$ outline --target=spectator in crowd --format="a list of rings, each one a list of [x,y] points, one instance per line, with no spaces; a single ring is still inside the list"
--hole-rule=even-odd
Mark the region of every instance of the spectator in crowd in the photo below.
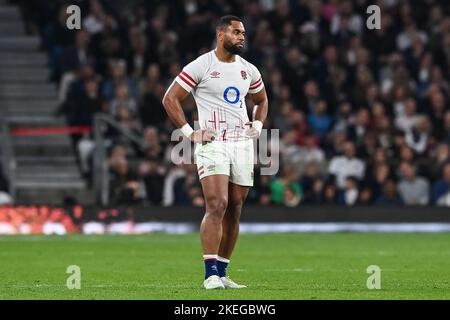
[[[204,200],[202,196],[200,184],[197,177],[197,169],[195,165],[191,164],[183,164],[172,168],[165,176],[162,202],[163,206],[178,205],[185,205],[204,206]]]
[[[102,111],[104,107],[103,102],[99,95],[99,80],[93,76],[85,79],[80,79],[72,83],[69,92],[69,100],[68,98],[63,106],[63,108],[66,114],[67,123],[72,126],[88,128],[93,126],[94,119],[94,115]],[[88,133],[73,133],[71,136],[72,142],[76,152],[77,161],[82,172],[86,178],[90,179],[90,173],[89,158],[93,147],[93,143]],[[86,65],[85,67],[87,76],[90,72],[90,67]]]
[[[136,133],[141,133],[141,125],[139,119],[138,119],[136,114],[131,111],[126,105],[119,105],[117,110],[116,119],[123,128]]]
[[[111,61],[110,66],[110,70],[111,76],[107,79],[103,83],[101,91],[102,95],[106,100],[111,101],[115,97],[115,93],[117,93],[116,88],[121,85],[128,86],[127,97],[137,98],[137,86],[135,80],[128,77],[127,72],[126,60],[121,59]]]
[[[331,21],[331,33],[336,34],[342,26],[341,20],[343,18],[349,20],[345,23],[348,24],[349,31],[353,32],[353,33],[357,34],[361,33],[363,27],[363,23],[362,18],[359,14],[355,13],[352,2],[348,0],[344,0],[339,5],[337,14],[334,15]]]
[[[296,142],[296,131],[292,129],[286,132],[282,138],[280,142],[280,154],[282,161],[283,165],[289,165],[295,167],[299,171],[303,161],[302,156],[302,151],[300,147]]]
[[[445,165],[450,161],[450,146],[444,143],[440,143],[428,153],[426,158],[423,158],[421,162],[422,168],[421,172],[425,172],[430,179],[434,181],[439,180],[442,176],[442,170]]]
[[[255,180],[255,182],[254,186],[250,192],[249,195],[249,201],[259,204],[263,205],[267,205],[271,204],[271,190],[270,188],[271,180],[270,176],[266,175],[259,175],[260,178]],[[260,168],[256,167],[256,172],[258,172]]]
[[[149,203],[156,205],[160,205],[162,201],[163,190],[161,188],[164,182],[164,177],[166,173],[164,166],[159,165],[155,159],[151,159],[143,161],[139,165],[138,170],[138,174],[144,185],[145,191],[145,199],[147,199]]]
[[[143,151],[146,158],[151,159],[156,159],[157,161],[161,160],[161,159],[163,155],[163,144],[161,140],[160,139],[158,129],[155,127],[146,127],[143,134],[144,136],[144,141],[146,145],[144,150]]]
[[[418,120],[417,109],[416,101],[411,97],[406,100],[405,107],[405,111],[403,114],[397,115],[395,122],[396,127],[401,130],[405,132],[410,132],[417,121]]]
[[[334,121],[334,124],[333,131],[338,132],[347,132],[353,120],[352,117],[352,108],[351,104],[347,101],[346,101],[339,103],[338,111]]]
[[[89,4],[90,4],[89,12],[90,12],[88,16],[84,19],[83,24],[84,29],[88,31],[91,34],[95,34],[103,31],[106,26],[109,25],[116,29],[117,24],[112,16],[107,14],[104,10],[102,5],[99,0],[90,0]]]
[[[135,99],[129,95],[129,91],[128,87],[124,84],[119,84],[116,88],[115,96],[110,103],[109,112],[112,116],[117,117],[120,108],[124,108],[127,109],[129,113],[133,115],[137,115],[137,104]]]
[[[450,197],[450,163],[446,163],[442,168],[442,178],[440,179],[434,184],[432,194],[432,203],[443,206],[450,206],[450,201],[449,203]]]
[[[165,206],[169,206],[180,203],[180,198],[175,192],[175,186],[183,182],[187,174],[187,165],[182,165],[175,167],[171,168],[165,177],[164,183],[163,196],[163,200],[162,204]]]
[[[356,204],[361,205],[366,205],[364,206],[371,205],[373,202],[374,196],[372,191],[369,186],[363,184],[361,185],[361,189],[362,190],[358,191],[358,199]]]
[[[338,195],[338,191],[334,183],[326,183],[326,184],[323,189],[323,204],[329,205],[333,205],[337,204]]]
[[[324,192],[325,184],[322,178],[315,178],[311,183],[310,190],[305,190],[305,193],[303,203],[308,204],[318,204],[323,203],[325,198],[324,196]]]
[[[339,189],[344,189],[346,184],[346,178],[352,176],[360,180],[364,177],[365,165],[363,161],[355,157],[356,155],[354,143],[347,141],[344,146],[344,154],[341,156],[335,156],[331,161],[329,167],[329,174],[335,176],[336,180],[336,184]]]
[[[358,180],[353,177],[349,176],[345,178],[345,182],[344,189],[338,192],[338,204],[343,205],[349,206],[353,206],[357,202],[359,194],[358,185]]]
[[[89,47],[90,37],[87,31],[81,30],[76,33],[75,44],[66,48],[63,53],[61,59],[61,64],[62,77],[60,83],[58,98],[59,105],[66,101],[67,93],[72,82],[76,80],[84,65],[94,63],[95,59]]]
[[[401,179],[398,184],[398,189],[404,203],[408,205],[427,205],[429,202],[430,189],[429,182],[424,178],[416,175],[416,169],[410,162],[404,162],[400,164]]]
[[[423,154],[426,150],[428,146],[429,134],[430,125],[427,116],[419,116],[411,130],[406,133],[406,142],[413,150],[419,154]]]
[[[403,205],[404,203],[401,197],[398,195],[395,181],[391,179],[389,179],[383,184],[382,193],[378,198],[375,203],[376,205],[385,206],[396,206]]]
[[[68,123],[73,126],[93,126],[93,119],[95,114],[101,112],[103,109],[103,102],[99,95],[98,88],[99,84],[97,78],[88,78],[83,83],[84,87],[78,92],[74,86],[71,98],[67,102],[66,110]]]
[[[126,158],[117,158],[112,161],[112,165],[111,167],[113,176],[111,182],[111,194],[110,198],[117,204],[136,204],[140,203],[143,198],[142,191],[137,176],[132,170],[129,163]]]
[[[160,82],[160,70],[157,64],[153,64],[148,67],[147,73],[147,77],[145,81],[141,86],[141,91],[143,95],[140,101],[139,111],[139,115],[143,125],[145,127],[149,126],[162,127],[166,117],[162,103],[162,100],[164,92],[164,86]]]
[[[316,109],[316,105],[320,99],[319,91],[318,86],[316,82],[312,80],[308,80],[310,81],[307,81],[304,87],[304,102],[301,104],[306,106],[306,112],[312,112]]]
[[[283,174],[280,178],[273,181],[270,186],[272,194],[272,200],[274,204],[290,206],[294,203],[295,205],[299,203],[303,195],[303,191],[300,184],[297,180],[298,179],[296,171],[291,167],[286,167]]]
[[[314,109],[314,113],[313,111],[308,118],[308,122],[310,126],[318,135],[321,142],[325,140],[327,133],[331,125],[331,117],[327,113],[327,103],[323,100],[319,100]]]
[[[310,162],[306,164],[306,166],[301,178],[300,181],[304,195],[305,201],[313,201],[312,199],[319,195],[322,191],[323,187],[323,179],[320,166],[317,162]],[[317,180],[322,181],[321,188],[314,187],[317,182]]]
[[[369,125],[370,119],[370,115],[368,110],[364,108],[358,111],[356,115],[355,122],[354,124],[350,125],[347,129],[347,136],[349,140],[354,142],[357,145],[363,144],[362,143],[366,133],[370,128]]]
[[[294,109],[292,102],[288,101],[284,101],[281,105],[279,115],[275,116],[274,121],[274,126],[278,128],[283,135],[287,130],[292,129],[292,122],[290,118],[290,116],[292,113]]]
[[[384,186],[387,181],[388,180],[395,176],[394,175],[388,163],[386,162],[382,162],[373,166],[371,172],[368,172],[368,176],[370,173],[370,176],[366,177],[365,182],[372,192],[374,198],[378,198],[381,194]]]
[[[430,98],[430,103],[431,111],[430,115],[431,125],[432,129],[429,130],[433,132],[433,136],[441,140],[444,134],[444,120],[446,109],[446,103],[444,95],[441,90],[437,90]]]
[[[315,135],[310,134],[305,137],[304,141],[304,145],[300,149],[300,154],[302,165],[302,169],[309,164],[313,164],[317,165],[319,172],[326,172],[326,161],[324,152],[317,146]]]

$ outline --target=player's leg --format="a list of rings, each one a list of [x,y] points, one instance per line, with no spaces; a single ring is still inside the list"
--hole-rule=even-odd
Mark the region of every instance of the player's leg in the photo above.
[[[221,241],[222,233],[222,222],[228,203],[228,181],[229,177],[226,175],[211,175],[201,180],[202,187],[205,200],[205,214],[201,224],[200,230],[203,253],[206,255],[217,255]]]
[[[242,208],[249,191],[250,187],[238,185],[230,182],[228,190],[228,206],[222,221],[222,237],[219,249],[217,264],[218,271],[223,283],[226,288],[245,288],[246,286],[237,284],[227,277],[227,269],[230,259],[238,238],[239,232],[239,224]]]
[[[225,213],[222,223],[222,237],[219,249],[219,256],[226,259],[230,258],[236,243],[238,237],[239,231],[239,222],[243,205],[251,187],[238,185],[234,183],[230,182],[228,189],[228,206]]]
[[[228,204],[227,200],[228,196],[228,175],[219,174],[205,177],[201,180],[201,183],[205,199],[205,213],[200,228],[200,234],[203,252],[203,256],[205,265],[205,278],[204,287],[207,289],[220,289],[224,288],[219,276],[217,266],[217,257],[222,235],[222,221]]]
[[[217,256],[222,234],[222,220],[228,204],[228,187],[230,170],[230,166],[223,144],[216,142],[203,145],[197,145],[195,153],[199,176],[201,183],[205,200],[205,214],[200,227],[200,234],[205,265],[205,277],[204,288],[211,289],[224,288],[219,276],[217,268]]]
[[[228,189],[228,206],[222,222],[222,240],[219,248],[219,252],[217,264],[220,276],[226,288],[244,288],[245,286],[237,284],[229,279],[226,275],[227,268],[232,253],[236,244],[239,232],[239,224],[242,208],[251,186],[253,185],[253,174],[254,170],[253,159],[253,141],[234,143],[232,150],[232,164],[230,168],[230,183]]]

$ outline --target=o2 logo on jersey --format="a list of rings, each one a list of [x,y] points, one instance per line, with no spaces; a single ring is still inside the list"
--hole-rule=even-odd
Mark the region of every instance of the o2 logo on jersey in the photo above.
[[[240,92],[237,87],[229,86],[231,87],[227,87],[224,92],[223,95],[224,100],[229,103],[234,105],[240,102],[240,106],[238,107],[242,108],[242,100],[240,100]]]

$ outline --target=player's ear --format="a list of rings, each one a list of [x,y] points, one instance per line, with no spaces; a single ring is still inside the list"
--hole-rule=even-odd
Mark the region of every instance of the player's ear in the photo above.
[[[223,31],[222,29],[218,29],[216,32],[217,38],[218,40],[222,40],[223,36]]]

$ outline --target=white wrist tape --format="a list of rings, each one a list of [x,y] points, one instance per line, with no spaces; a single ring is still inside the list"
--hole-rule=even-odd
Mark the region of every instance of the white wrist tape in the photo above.
[[[191,126],[187,123],[180,129],[182,131],[183,135],[187,137],[188,138],[190,138],[192,134],[194,131]]]
[[[257,120],[256,120],[252,122],[252,127],[256,129],[257,130],[260,135],[263,127],[263,123],[261,121]]]

